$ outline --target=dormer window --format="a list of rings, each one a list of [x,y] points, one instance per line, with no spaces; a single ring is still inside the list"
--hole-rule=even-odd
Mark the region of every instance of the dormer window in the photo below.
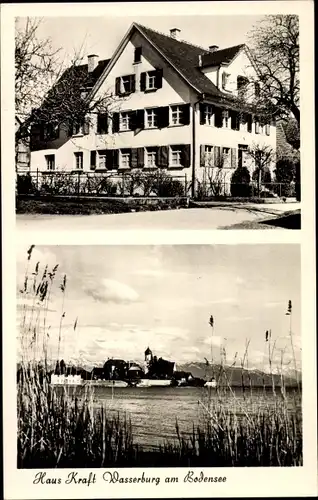
[[[222,88],[225,89],[227,88],[228,83],[230,75],[229,73],[223,72],[222,75]]]
[[[135,65],[136,63],[140,63],[141,61],[142,51],[142,47],[136,47],[134,53],[134,61]]]

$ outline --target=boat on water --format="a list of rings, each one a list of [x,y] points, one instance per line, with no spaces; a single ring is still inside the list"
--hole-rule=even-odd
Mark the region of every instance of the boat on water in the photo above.
[[[149,379],[143,378],[145,379],[141,379],[136,383],[136,387],[164,387],[171,386],[172,384],[172,380],[170,379]]]
[[[204,387],[216,388],[217,387],[217,383],[215,378],[210,379],[212,380],[206,382],[204,385]]]
[[[128,387],[129,383],[123,380],[91,380],[89,381],[85,381],[86,385],[103,387],[120,388]]]

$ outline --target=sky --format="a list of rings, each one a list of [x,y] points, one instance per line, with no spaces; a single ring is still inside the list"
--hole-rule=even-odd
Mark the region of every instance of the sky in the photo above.
[[[72,55],[76,52],[86,56],[93,53],[98,55],[100,59],[110,58],[133,22],[139,23],[168,35],[171,28],[177,27],[181,30],[180,38],[184,40],[201,46],[207,49],[211,45],[217,45],[222,48],[248,42],[247,34],[262,17],[253,15],[247,16],[216,15],[180,16],[176,12],[176,16],[143,16],[137,15],[133,17],[61,17],[43,17],[38,33],[40,38],[50,37],[54,48],[62,48],[61,57],[64,61],[72,59]]]
[[[60,352],[65,359],[88,365],[101,365],[109,356],[142,362],[145,349],[149,346],[155,354],[179,363],[203,361],[211,358],[211,342],[213,361],[220,360],[220,348],[226,348],[227,364],[243,357],[246,343],[250,342],[248,352],[248,368],[268,369],[268,345],[265,341],[265,330],[271,330],[271,347],[275,346],[274,358],[279,365],[282,351],[286,369],[291,368],[291,346],[289,332],[289,318],[286,314],[288,301],[293,301],[292,331],[296,357],[300,358],[300,249],[297,244],[245,245],[178,245],[64,246],[34,247],[29,263],[27,259],[27,247],[20,245],[17,255],[17,327],[19,336],[24,315],[26,315],[26,325],[34,325],[40,307],[34,299],[32,291],[27,295],[21,293],[26,271],[29,276],[29,291],[35,265],[39,261],[40,275],[47,263],[49,269],[59,263],[46,315],[46,327],[49,334],[50,355],[56,359],[60,321],[63,314]],[[65,273],[67,277],[64,306],[60,286]],[[209,325],[209,319],[212,314],[214,319],[214,330]],[[40,318],[37,329],[43,331],[43,322]]]

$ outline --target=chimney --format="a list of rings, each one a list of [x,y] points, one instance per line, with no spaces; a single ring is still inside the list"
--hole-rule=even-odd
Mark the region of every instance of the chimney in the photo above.
[[[90,54],[92,55],[88,55],[88,73],[91,73],[97,67],[98,61],[98,55],[94,54]]]
[[[172,28],[171,30],[170,28],[170,36],[175,39],[179,39],[180,31],[181,33],[180,29],[176,28]]]
[[[218,50],[219,48],[220,47],[216,45],[213,45],[209,46],[209,52],[214,52]]]

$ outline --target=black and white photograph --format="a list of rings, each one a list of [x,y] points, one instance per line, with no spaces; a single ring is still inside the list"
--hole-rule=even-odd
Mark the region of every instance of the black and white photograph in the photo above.
[[[28,500],[127,498],[231,498],[314,497],[318,494],[315,238],[314,5],[312,1],[225,1],[186,2],[6,3],[1,5],[1,138],[3,369],[3,428],[4,496],[7,500]]]
[[[301,222],[299,34],[299,15],[271,15],[186,16],[86,17],[16,17],[15,22],[15,82],[16,208],[18,229],[170,229],[300,229]]]
[[[20,248],[17,258],[17,311],[19,352],[17,361],[18,437],[18,468],[168,467],[299,467],[303,464],[302,441],[302,379],[300,315],[300,245],[257,245],[59,246]]]

